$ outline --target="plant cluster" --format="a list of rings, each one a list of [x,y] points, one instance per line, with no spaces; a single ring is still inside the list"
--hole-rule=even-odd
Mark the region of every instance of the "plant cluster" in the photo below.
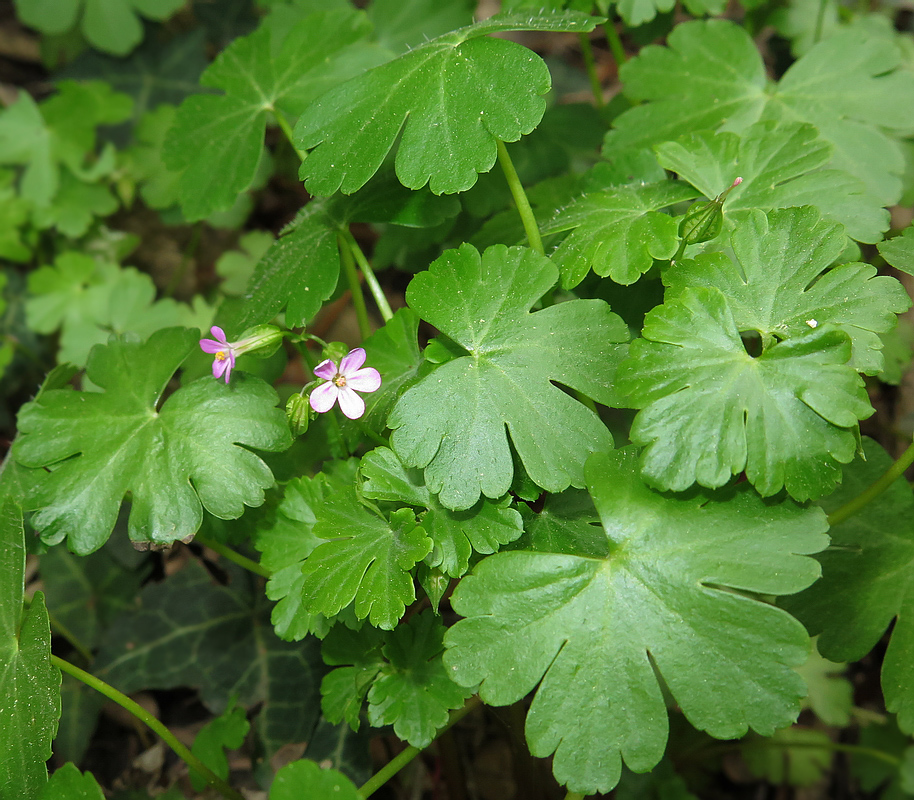
[[[825,780],[835,750],[846,749],[858,785],[897,797],[914,792],[914,626],[914,496],[903,472],[914,460],[911,430],[895,431],[884,406],[911,362],[912,327],[900,317],[912,304],[898,275],[914,273],[914,231],[901,211],[914,200],[914,36],[893,26],[890,9],[850,8],[831,0],[684,0],[504,0],[497,14],[476,20],[470,0],[268,0],[186,5],[179,0],[16,0],[20,22],[39,30],[54,89],[34,97],[25,89],[0,112],[0,254],[4,292],[0,360],[7,402],[32,397],[5,417],[12,444],[1,475],[0,799],[102,798],[98,777],[79,768],[105,696],[147,723],[189,766],[164,797],[207,791],[238,800],[226,753],[245,745],[255,781],[271,800],[368,797],[466,714],[481,706],[522,708],[528,754],[544,759],[567,796],[689,797],[702,791],[727,739],[757,777],[804,786]],[[191,686],[211,716],[189,749],[127,694]],[[855,708],[843,664],[867,658],[895,622],[882,662],[880,706]],[[398,738],[406,749],[371,776],[364,732],[375,729]],[[353,311],[356,329],[345,335],[325,321],[342,306]],[[271,218],[266,198],[285,198]],[[298,758],[276,766],[298,742]]]

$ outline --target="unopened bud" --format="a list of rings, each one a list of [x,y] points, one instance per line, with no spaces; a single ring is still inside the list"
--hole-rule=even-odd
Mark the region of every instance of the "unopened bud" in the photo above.
[[[722,229],[723,219],[723,204],[730,191],[742,183],[742,177],[737,177],[731,186],[714,199],[707,202],[693,204],[683,217],[679,226],[679,235],[683,245],[691,245],[711,241],[719,235]]]
[[[311,418],[312,411],[308,399],[300,394],[297,393],[290,396],[286,404],[286,413],[288,422],[293,436],[299,436],[303,434],[307,431]]]
[[[270,325],[260,325],[248,328],[237,342],[233,343],[234,355],[250,354],[265,358],[274,354],[281,344],[283,339],[283,333],[277,327]]]

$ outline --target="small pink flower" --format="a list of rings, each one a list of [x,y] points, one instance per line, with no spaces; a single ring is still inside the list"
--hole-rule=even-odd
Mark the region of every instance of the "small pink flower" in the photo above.
[[[341,361],[339,367],[330,359],[325,360],[314,369],[314,375],[327,381],[314,389],[310,395],[310,405],[316,412],[323,413],[329,411],[338,400],[342,413],[350,419],[357,419],[365,413],[365,403],[356,392],[370,393],[380,388],[382,378],[375,368],[361,368],[367,358],[363,348],[352,349]]]
[[[231,372],[235,365],[236,350],[234,345],[228,342],[222,328],[218,326],[211,326],[211,332],[217,339],[200,339],[200,348],[206,353],[215,355],[212,368],[213,376],[218,379],[224,375],[225,383],[229,382]]]

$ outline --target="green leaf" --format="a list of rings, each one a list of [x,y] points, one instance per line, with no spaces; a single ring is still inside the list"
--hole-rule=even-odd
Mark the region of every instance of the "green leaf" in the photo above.
[[[602,300],[573,300],[530,313],[531,306],[555,284],[559,273],[549,260],[525,248],[489,247],[482,256],[471,245],[448,251],[411,282],[406,295],[409,306],[468,353],[437,366],[402,395],[389,416],[392,447],[405,465],[424,468],[426,484],[446,508],[461,510],[473,507],[481,495],[498,499],[508,492],[514,475],[512,445],[533,482],[552,492],[583,485],[583,464],[588,454],[611,447],[611,435],[596,415],[552,383],[559,383],[608,405],[618,402],[613,388],[615,368],[624,351],[627,328]]]
[[[607,191],[587,193],[564,208],[551,220],[542,226],[542,234],[572,230],[551,256],[562,273],[562,287],[573,288],[585,277],[591,268],[600,276],[609,276],[613,281],[625,285],[633,283],[652,267],[655,259],[670,259],[675,253],[679,243],[677,222],[669,215],[658,211],[681,201],[695,198],[698,194],[682,182],[665,181],[661,183],[619,186]]]
[[[0,589],[0,661],[3,667],[0,677],[0,705],[3,709],[3,723],[0,728],[0,797],[6,799],[35,797],[47,780],[46,760],[51,757],[51,742],[55,734],[60,710],[60,672],[50,664],[50,628],[42,592],[35,593],[29,610],[23,613],[25,550],[21,508],[9,498],[6,486],[0,506],[0,570],[4,576]]]
[[[229,774],[229,766],[225,753],[225,749],[237,749],[242,745],[250,727],[243,708],[231,705],[222,714],[204,725],[194,740],[191,751],[196,756],[220,778],[226,780]],[[190,774],[191,782],[196,792],[203,791],[207,784],[206,780],[191,769]]]
[[[521,516],[505,502],[497,503],[483,499],[468,511],[452,511],[444,507],[425,484],[420,470],[405,468],[392,450],[382,447],[369,452],[363,459],[360,468],[363,479],[362,493],[365,497],[391,502],[403,503],[426,510],[418,514],[420,523],[435,545],[425,560],[426,565],[438,568],[452,577],[461,577],[467,570],[472,553],[490,554],[519,537],[523,531]]]
[[[437,0],[373,0],[366,12],[374,27],[374,37],[380,46],[398,54],[422,45],[431,39],[472,23],[476,6],[472,0],[452,0],[444,4]]]
[[[847,665],[833,662],[822,657],[814,645],[806,663],[797,669],[806,682],[809,692],[806,703],[816,716],[826,724],[843,728],[849,724],[853,701],[853,685],[844,675]]]
[[[613,122],[617,128],[606,137],[606,154],[620,148],[641,148],[703,130],[718,130],[725,124],[728,131],[741,132],[758,120],[811,123],[834,148],[831,166],[858,177],[882,204],[892,204],[900,197],[903,160],[898,143],[887,131],[905,132],[914,127],[914,75],[901,67],[900,51],[894,44],[854,28],[820,42],[788,69],[778,84],[768,86],[763,60],[753,40],[743,28],[724,20],[686,22],[673,28],[666,47],[648,46],[619,70],[627,96],[635,100],[650,100],[626,111]],[[670,75],[687,77],[671,81]]]
[[[246,506],[259,506],[274,478],[267,465],[247,448],[271,451],[286,449],[290,443],[288,428],[272,388],[258,379],[240,374],[228,385],[209,376],[178,389],[158,408],[164,389],[178,367],[198,344],[197,332],[173,328],[158,331],[144,344],[119,340],[91,351],[86,374],[103,392],[48,391],[21,409],[19,416],[20,435],[15,446],[15,458],[26,467],[51,467],[51,472],[29,498],[29,508],[37,510],[32,521],[48,543],[57,543],[67,536],[70,549],[82,555],[98,549],[109,536],[126,492],[133,493],[128,528],[132,541],[167,543],[192,535],[201,526],[203,508],[222,519],[239,517]]]
[[[165,145],[165,162],[171,170],[184,170],[179,184],[183,214],[190,220],[202,219],[214,212],[230,208],[239,193],[247,189],[253,181],[264,144],[265,127],[272,115],[285,113],[292,105],[295,114],[310,97],[309,84],[319,80],[340,59],[345,59],[349,46],[365,36],[370,26],[364,15],[354,10],[339,10],[309,15],[291,28],[280,31],[266,24],[250,35],[237,39],[223,51],[202,75],[200,85],[224,91],[223,95],[205,94],[191,96],[182,103]],[[201,141],[206,143],[206,159],[199,158]]]
[[[442,661],[443,639],[446,629],[429,609],[398,627],[386,637],[383,653],[389,663],[382,668],[368,692],[368,717],[372,726],[379,727],[392,724],[396,734],[415,747],[423,748],[432,742],[438,729],[447,725],[449,711],[461,707],[473,690],[461,687],[451,681]]]
[[[884,369],[881,335],[895,327],[897,315],[910,307],[911,301],[901,284],[894,277],[878,276],[875,267],[861,263],[843,264],[828,270],[844,249],[845,237],[840,225],[820,219],[814,207],[775,210],[766,216],[760,211],[750,212],[730,237],[735,260],[723,254],[706,254],[675,265],[663,276],[672,296],[686,288],[702,287],[717,288],[724,294],[739,332],[751,330],[778,340],[801,336],[822,325],[832,325],[847,333],[852,343],[851,367],[872,376]]]
[[[184,0],[16,0],[17,13],[22,22],[47,34],[64,34],[78,21],[82,32],[93,47],[106,52],[122,56],[133,50],[143,40],[143,26],[139,16],[155,20],[166,20],[184,5]]]
[[[299,800],[305,797],[331,797],[335,800],[361,800],[362,796],[355,785],[341,773],[334,769],[324,769],[314,761],[299,760],[286,765],[277,772],[270,788],[269,800]]]
[[[608,792],[619,780],[622,759],[635,772],[649,771],[662,758],[667,736],[667,714],[660,678],[691,725],[718,738],[737,738],[750,728],[766,736],[795,719],[805,687],[791,667],[805,661],[809,641],[801,625],[781,610],[754,599],[754,595],[792,593],[810,584],[819,574],[815,561],[804,556],[827,545],[825,516],[818,508],[764,501],[746,484],[718,494],[666,495],[651,491],[639,480],[636,454],[630,450],[592,455],[586,467],[587,485],[599,512],[609,547],[609,557],[522,552],[499,553],[483,560],[458,586],[451,603],[462,617],[447,633],[444,662],[460,686],[479,686],[480,697],[490,705],[508,705],[537,689],[526,722],[526,738],[534,757],[553,756],[553,774],[573,792]]]
[[[102,633],[119,612],[132,607],[136,594],[152,566],[145,561],[136,566],[124,563],[114,556],[112,548],[106,548],[84,557],[76,557],[61,546],[49,549],[40,559],[40,573],[46,589],[46,602],[57,623],[63,625],[69,633],[89,649],[95,648]]]
[[[108,187],[102,184],[86,183],[65,170],[60,176],[60,183],[53,204],[35,209],[33,216],[34,224],[40,229],[55,228],[61,233],[71,238],[78,238],[86,233],[97,218],[106,217],[118,209],[119,203]]]
[[[397,179],[413,190],[428,185],[436,195],[468,190],[476,181],[477,173],[490,171],[496,160],[496,140],[514,142],[537,127],[546,106],[542,97],[550,88],[550,75],[544,62],[531,51],[509,40],[490,38],[486,34],[519,29],[580,32],[592,30],[601,18],[569,12],[549,15],[500,15],[436,38],[325,93],[305,110],[295,128],[296,146],[312,151],[299,170],[309,192],[316,195],[353,194],[376,173],[399,136],[396,164]]]
[[[369,626],[362,626],[360,630],[354,631],[342,626],[337,626],[328,633],[322,644],[322,655],[326,664],[336,667],[325,675],[321,684],[321,706],[324,717],[335,724],[344,721],[354,732],[359,730],[361,723],[361,710],[367,694],[379,672],[387,664],[380,651],[389,635]]]
[[[134,130],[135,144],[121,152],[127,160],[131,176],[140,184],[140,193],[145,203],[154,209],[163,210],[179,204],[179,185],[180,174],[167,169],[163,159],[163,149],[168,132],[174,123],[177,111],[174,106],[163,105],[145,114],[139,119]]]
[[[47,783],[36,797],[36,800],[104,800],[105,796],[94,775],[90,772],[81,773],[73,763],[67,763],[53,773]]]
[[[224,279],[219,288],[227,294],[236,295],[243,294],[257,264],[275,241],[275,237],[268,231],[255,230],[242,235],[238,244],[239,249],[226,251],[219,258],[216,263],[216,272]]]
[[[350,483],[332,494],[315,512],[314,536],[327,540],[314,549],[303,565],[304,584],[303,589],[304,604],[307,610],[333,616],[353,601],[356,618],[369,620],[371,625],[387,630],[393,629],[406,608],[416,597],[410,570],[429,553],[433,544],[408,508],[392,512],[389,520],[362,504],[357,496],[354,481]]]
[[[155,688],[198,687],[202,701],[215,713],[222,713],[233,696],[246,708],[262,704],[254,725],[268,759],[282,746],[308,739],[317,721],[319,706],[319,680],[324,671],[314,640],[299,644],[284,643],[272,635],[260,589],[250,583],[241,572],[230,569],[230,585],[218,585],[200,563],[193,561],[161,583],[149,584],[141,591],[139,609],[122,615],[110,629],[93,670],[96,675],[126,693]]]
[[[844,225],[849,236],[858,241],[872,243],[879,241],[889,225],[888,213],[858,178],[840,170],[823,168],[830,162],[832,147],[819,136],[817,130],[809,124],[762,122],[746,128],[742,135],[728,132],[715,133],[704,131],[655,146],[660,164],[694,186],[708,198],[716,197],[729,188],[736,177],[742,177],[742,183],[734,188],[727,197],[724,218],[728,229],[738,228],[744,223],[751,209],[769,210],[794,206],[815,205],[824,218]]]
[[[510,549],[601,558],[607,557],[609,553],[605,533],[600,525],[598,514],[591,498],[586,491],[571,489],[557,495],[549,495],[539,513],[535,513],[525,504],[520,504],[524,523],[524,534]]]
[[[756,777],[765,779],[776,785],[787,785],[795,787],[809,787],[821,780],[831,765],[834,744],[826,732],[792,726],[775,732],[769,739],[746,739],[739,750],[750,770]]]
[[[711,488],[722,486],[741,471],[764,497],[784,489],[801,501],[826,494],[841,480],[840,464],[851,462],[856,450],[856,423],[873,413],[861,379],[849,364],[852,344],[846,334],[829,325],[767,347],[757,358],[747,352],[725,295],[718,288],[686,288],[647,315],[643,336],[632,343],[630,355],[619,369],[619,384],[639,411],[631,431],[632,441],[646,446],[642,459],[644,478],[657,487],[681,492],[696,482]]]
[[[879,243],[877,247],[881,256],[892,266],[899,270],[908,274],[914,275],[914,224],[904,229],[900,235]]]
[[[783,601],[782,605],[801,620],[813,635],[819,634],[818,647],[823,656],[834,661],[854,661],[861,658],[875,646],[895,618],[895,624],[882,667],[882,687],[887,710],[898,714],[898,727],[909,733],[914,731],[914,675],[911,656],[914,638],[910,612],[914,582],[914,533],[909,523],[914,510],[914,497],[906,481],[899,477],[876,502],[833,527],[830,533],[834,547],[817,557],[822,565],[823,578],[801,594]],[[841,485],[835,493],[822,501],[823,508],[831,513],[859,495],[886,472],[893,460],[879,445],[868,439],[864,441],[865,458],[856,459],[846,470]]]

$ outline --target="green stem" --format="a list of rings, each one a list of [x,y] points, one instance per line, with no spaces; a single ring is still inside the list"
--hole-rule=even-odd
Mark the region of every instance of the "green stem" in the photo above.
[[[338,243],[342,266],[350,289],[353,305],[356,315],[362,339],[368,338],[372,332],[364,297],[360,284],[353,254],[347,243],[343,232],[338,232]]]
[[[762,739],[752,742],[751,747],[757,748],[812,749],[825,750],[846,753],[850,755],[865,756],[881,761],[896,768],[901,767],[902,759],[889,753],[869,747],[858,745],[839,743],[830,741],[814,742],[782,742]],[[739,745],[731,745],[726,747],[719,748],[718,750],[739,749]]]
[[[359,789],[359,793],[362,798],[368,798],[418,755],[422,750],[411,745],[396,756],[376,773]],[[451,712],[448,723],[438,732],[439,736],[481,704],[480,699],[474,694],[462,708]]]
[[[906,469],[914,463],[914,443],[912,443],[895,463],[876,481],[859,495],[838,508],[828,516],[828,522],[831,527],[839,524],[859,511],[888,489],[892,484],[902,476]]]
[[[50,658],[52,663],[62,671],[76,678],[125,709],[144,723],[170,746],[174,752],[225,798],[232,800],[244,800],[243,796],[216,775],[173,735],[170,730],[151,714],[134,701],[108,684],[89,673],[52,654]]]
[[[210,549],[239,566],[248,571],[268,579],[272,577],[272,573],[261,565],[235,551],[214,539],[198,533],[195,537],[194,541],[199,544]]]
[[[529,246],[543,256],[545,252],[539,230],[530,204],[513,164],[504,142],[496,139],[498,151],[498,158],[517,208],[527,235]]]
[[[813,42],[814,44],[819,42],[822,36],[824,24],[824,19],[827,6],[828,0],[819,0],[819,4],[814,31]]]
[[[595,103],[597,109],[602,109],[605,104],[603,96],[603,92],[599,77],[597,73],[593,51],[588,33],[583,32],[579,34],[580,46]]]
[[[627,57],[616,27],[614,21],[610,20],[602,25],[612,54],[618,69],[628,61]]]
[[[351,232],[347,228],[342,234],[364,277],[365,281],[371,292],[382,318],[387,323],[393,316],[393,312],[370,264]]]
[[[294,151],[303,162],[307,157],[307,152],[298,148],[295,143],[293,131],[290,124],[281,111],[274,109],[273,114],[278,126],[282,131]]]
[[[566,795],[565,800],[582,800],[587,796],[582,793],[573,792],[569,791]]]

